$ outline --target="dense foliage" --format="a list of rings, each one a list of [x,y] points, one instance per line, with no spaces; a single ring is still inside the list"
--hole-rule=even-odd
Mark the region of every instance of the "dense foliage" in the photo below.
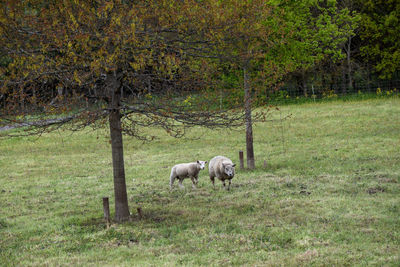
[[[252,58],[254,69],[251,73],[252,89],[261,88],[263,95],[279,88],[295,88],[305,96],[313,94],[311,86],[318,88],[319,94],[332,94],[345,93],[351,89],[368,90],[381,79],[396,79],[399,72],[399,59],[400,49],[397,41],[400,35],[399,13],[400,5],[397,1],[362,1],[358,0],[306,1],[201,1],[182,1],[172,4],[167,1],[100,1],[90,4],[83,1],[65,1],[61,4],[50,1],[9,1],[2,3],[0,19],[1,42],[0,55],[1,94],[0,103],[3,107],[10,94],[18,105],[29,103],[41,104],[41,100],[50,101],[60,94],[71,96],[80,89],[85,88],[84,96],[90,101],[99,97],[99,87],[104,80],[104,70],[112,71],[116,67],[130,71],[124,73],[123,96],[154,94],[167,88],[192,91],[200,88],[207,89],[210,95],[203,103],[209,103],[218,95],[227,96],[218,102],[240,103],[243,96],[240,86],[242,77],[242,67],[247,50],[247,58]],[[12,83],[18,71],[24,79]],[[12,57],[16,52],[20,55],[19,59]],[[30,56],[34,50],[37,56]],[[220,59],[224,59],[225,63],[221,65]]]
[[[385,0],[375,1],[368,0],[370,1],[362,1],[363,4],[360,10],[362,17],[359,34],[363,42],[360,48],[363,59],[369,61],[382,78],[391,78],[394,73],[399,71],[400,67],[400,45],[399,41],[400,33],[400,2],[395,0],[383,1]]]
[[[388,90],[396,89],[396,83],[392,84],[391,81],[397,82],[400,69],[399,64],[400,48],[398,42],[400,35],[400,3],[396,1],[337,0],[339,1],[316,1],[325,4],[331,14],[337,14],[337,30],[344,34],[331,45],[337,48],[333,55],[331,48],[322,52],[316,61],[310,61],[310,57],[306,56],[307,61],[294,72],[287,76],[285,80],[285,89],[291,91],[302,91],[305,96],[313,94],[310,87],[315,86],[319,94],[345,94],[350,91],[356,92],[371,92],[383,86]],[[294,5],[300,10],[302,6],[298,3]],[[315,15],[315,4],[311,9]],[[299,14],[306,14],[303,9]],[[350,19],[343,20],[347,15]],[[305,45],[302,41],[299,45]],[[311,16],[307,15],[306,20]],[[318,50],[321,46],[317,45]],[[297,15],[300,19],[302,16]]]

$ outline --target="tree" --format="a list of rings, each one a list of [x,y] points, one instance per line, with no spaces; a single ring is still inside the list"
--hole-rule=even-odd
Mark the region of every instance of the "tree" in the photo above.
[[[361,52],[365,60],[371,62],[374,67],[376,72],[380,75],[380,78],[391,78],[394,73],[400,69],[400,44],[398,40],[400,35],[400,2],[393,0],[377,0],[373,1],[370,0],[366,1],[359,1],[362,5],[361,9],[360,36],[363,43],[361,46]]]
[[[109,124],[112,153],[116,221],[123,221],[130,217],[125,178],[122,135],[126,134],[145,140],[152,140],[155,136],[148,136],[140,130],[144,127],[161,127],[176,138],[182,136],[187,128],[199,125],[212,128],[221,127],[233,127],[241,125],[242,114],[233,112],[229,116],[223,111],[209,111],[203,102],[189,103],[181,98],[210,86],[207,71],[199,58],[206,58],[211,45],[206,37],[215,25],[209,23],[214,15],[207,2],[181,1],[173,4],[167,1],[41,1],[7,1],[0,4],[0,55],[4,62],[0,68],[1,93],[4,97],[0,118],[0,123],[23,122],[26,127],[25,134],[40,134],[63,127],[73,130],[79,130],[89,126],[94,128]]]
[[[243,1],[233,0],[219,3],[221,13],[218,18],[222,21],[217,24],[224,26],[214,31],[211,37],[218,45],[218,51],[219,59],[226,64],[228,64],[241,73],[243,82],[245,118],[246,138],[247,166],[251,169],[255,169],[255,164],[253,142],[253,131],[252,126],[253,122],[252,109],[252,96],[256,91],[256,85],[258,78],[262,78],[262,84],[272,86],[286,70],[288,65],[281,65],[275,58],[271,61],[273,50],[283,42],[288,34],[280,17],[280,10],[267,1],[258,0],[248,1]]]
[[[285,10],[284,17],[287,24],[294,32],[290,39],[288,39],[285,46],[286,54],[281,59],[292,62],[292,75],[296,77],[304,95],[307,96],[309,91],[306,81],[308,72],[315,69],[312,69],[319,64],[323,64],[325,60],[334,63],[343,58],[342,49],[346,50],[347,66],[348,73],[351,74],[350,54],[349,46],[354,35],[359,21],[359,16],[350,9],[351,5],[345,0],[341,1],[316,1],[286,2],[280,6]]]
[[[359,39],[357,33],[359,30],[360,15],[359,14],[359,7],[358,3],[354,0],[339,0],[338,3],[338,8],[345,11],[339,19],[339,28],[343,35],[347,38],[343,45],[343,50],[345,55],[345,59],[342,65],[342,82],[343,84],[342,89],[342,93],[347,93],[347,88],[352,89],[353,87],[353,83],[354,61],[355,53],[359,52]],[[347,75],[347,87],[346,84],[346,73]]]
[[[287,73],[296,71],[301,73],[304,94],[307,94],[305,79],[306,71],[316,63],[329,55],[333,58],[339,58],[342,44],[349,34],[350,26],[343,30],[339,27],[351,19],[348,10],[337,10],[336,1],[288,1],[284,2],[255,0],[249,1],[231,1],[221,2],[224,11],[219,18],[224,21],[219,25],[227,25],[216,32],[214,37],[219,44],[219,50],[223,61],[228,62],[237,69],[241,70],[243,80],[244,102],[246,130],[246,140],[247,162],[248,168],[253,169],[255,165],[253,142],[252,119],[251,109],[252,105],[252,98],[260,89],[277,87]]]

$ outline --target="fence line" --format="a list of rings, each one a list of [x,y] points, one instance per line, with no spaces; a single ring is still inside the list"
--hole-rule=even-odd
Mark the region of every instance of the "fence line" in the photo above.
[[[336,96],[343,96],[351,94],[359,93],[365,93],[386,94],[398,94],[400,90],[400,80],[379,80],[375,81],[368,82],[362,82],[354,83],[354,88],[349,88],[347,84],[345,86],[342,84],[330,84],[327,86],[316,85],[312,83],[307,85],[306,91],[299,86],[289,85],[284,85],[276,92],[272,93],[271,97],[277,94],[282,97],[288,96],[292,98],[295,97],[300,97],[304,96],[309,97],[320,98]]]

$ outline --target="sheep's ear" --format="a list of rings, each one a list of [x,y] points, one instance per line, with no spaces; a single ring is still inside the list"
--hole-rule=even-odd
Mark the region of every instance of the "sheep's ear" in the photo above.
[[[222,164],[223,168],[225,168],[225,164],[223,162]]]
[[[197,163],[200,164],[199,160],[197,160]]]
[[[205,165],[206,164],[209,162],[205,161]]]
[[[236,165],[237,164],[233,164],[232,167],[235,167]]]

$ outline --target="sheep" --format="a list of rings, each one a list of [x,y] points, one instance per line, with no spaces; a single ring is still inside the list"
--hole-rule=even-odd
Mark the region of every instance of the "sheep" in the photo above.
[[[231,180],[234,177],[235,173],[235,168],[233,168],[237,165],[233,163],[229,158],[222,156],[217,156],[213,158],[212,158],[209,163],[209,176],[215,190],[215,182],[214,178],[216,177],[220,180],[221,180],[225,189],[230,190]],[[228,188],[226,188],[225,180],[229,180],[229,183]]]
[[[186,163],[178,164],[172,167],[171,171],[170,180],[170,189],[172,190],[173,183],[176,178],[179,180],[179,184],[180,188],[185,188],[182,184],[182,182],[185,178],[190,177],[192,181],[192,187],[195,188],[198,183],[198,175],[200,171],[204,169],[207,162],[208,161],[199,161],[198,159],[198,161],[190,163]]]

